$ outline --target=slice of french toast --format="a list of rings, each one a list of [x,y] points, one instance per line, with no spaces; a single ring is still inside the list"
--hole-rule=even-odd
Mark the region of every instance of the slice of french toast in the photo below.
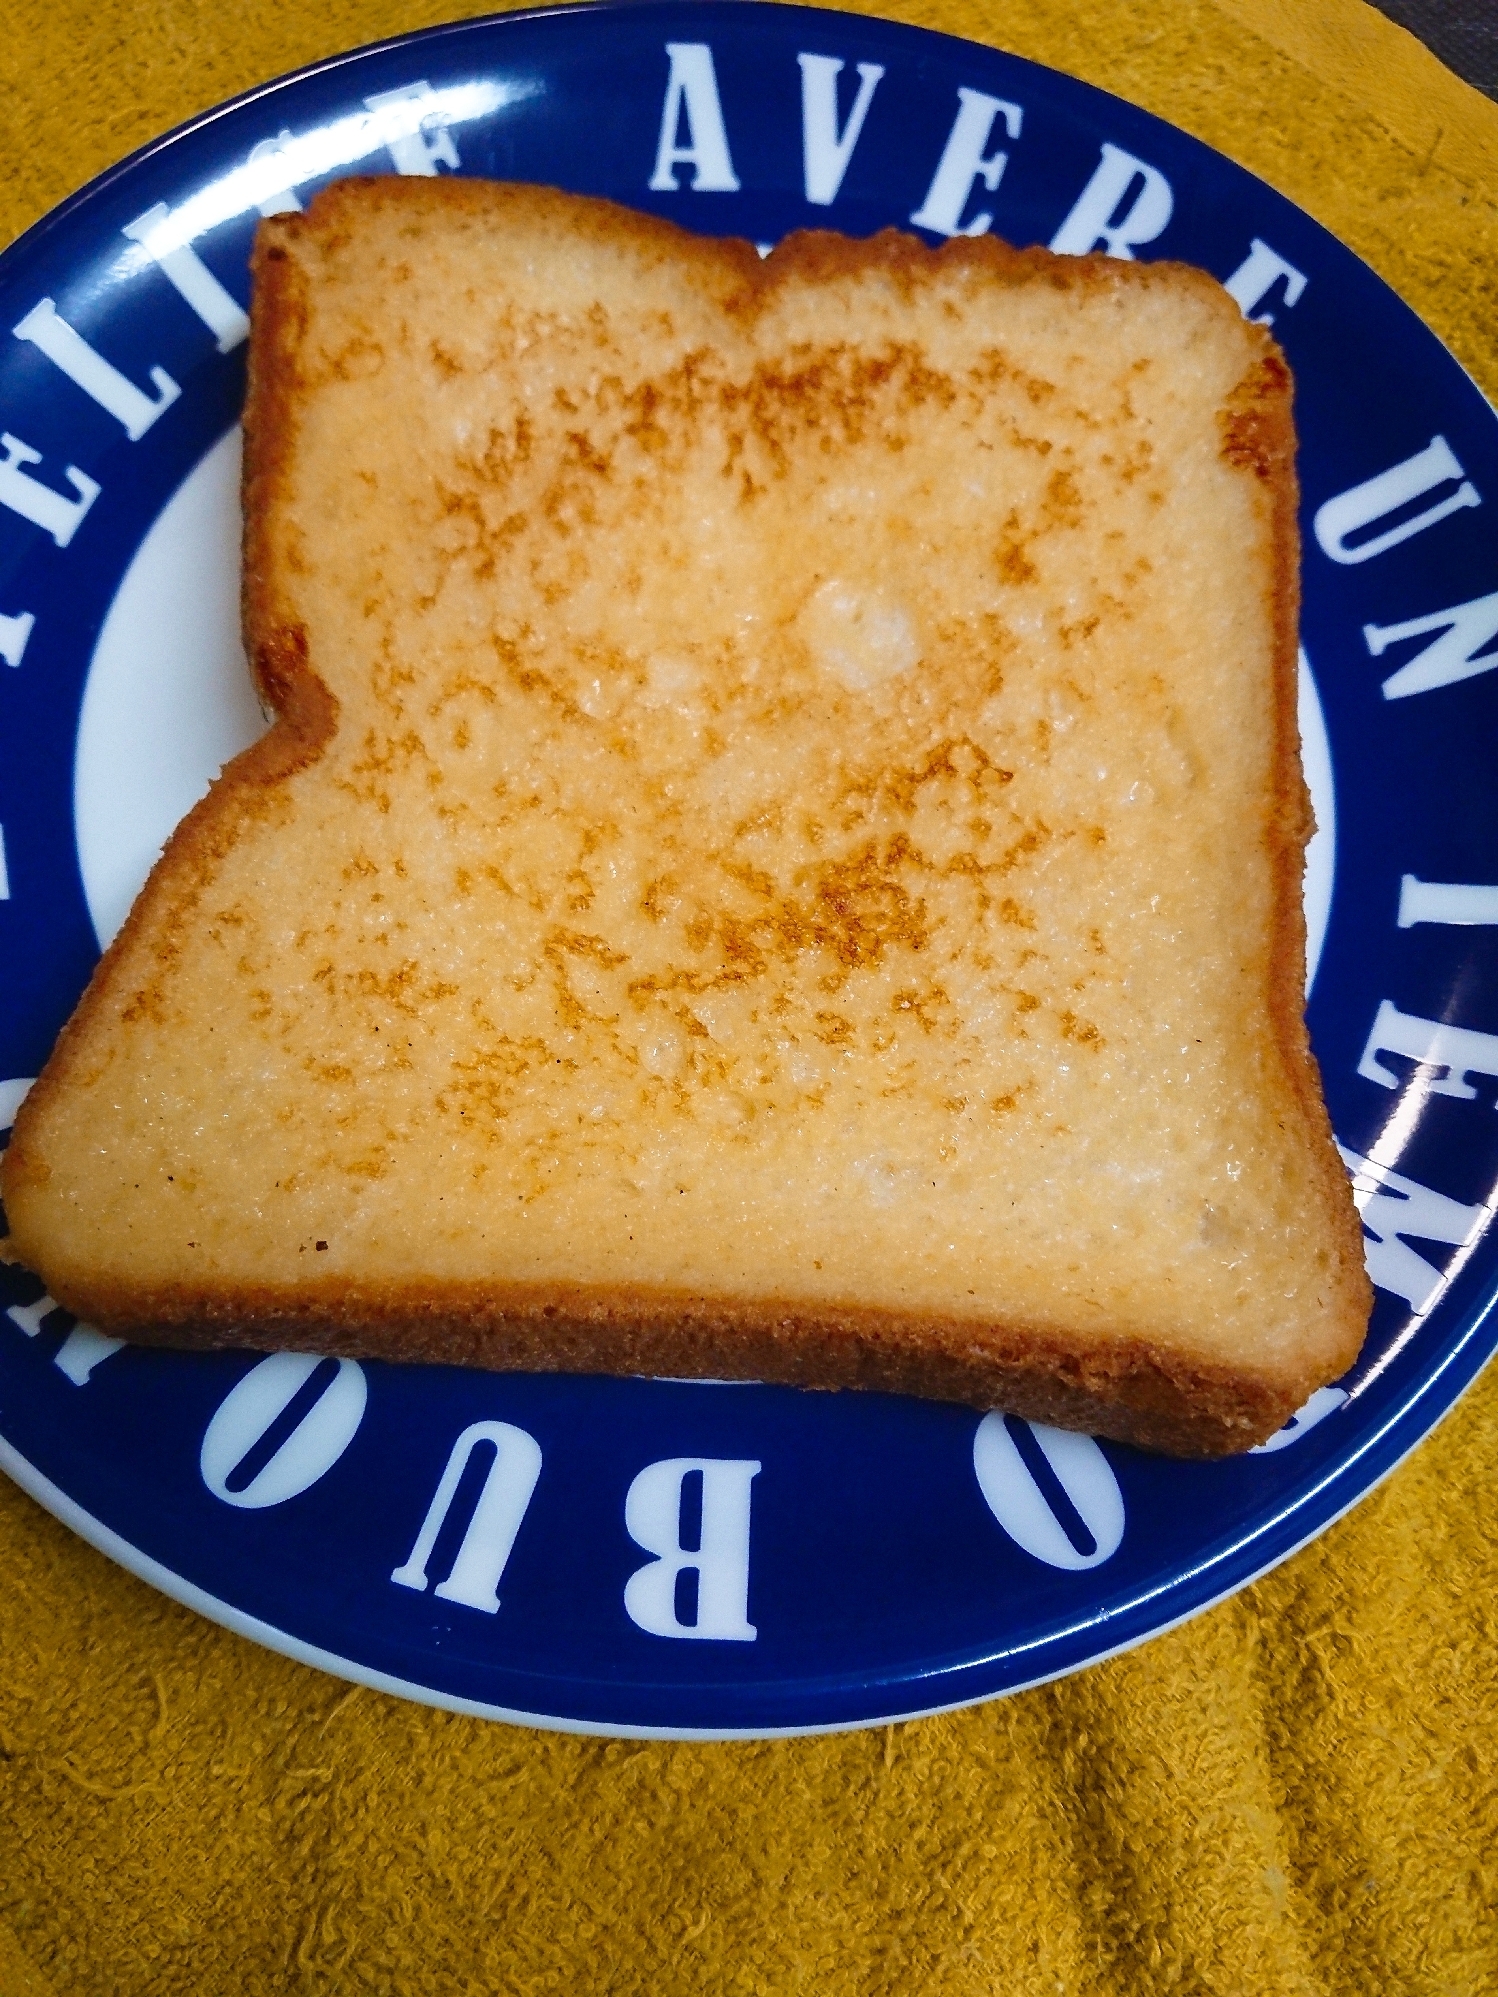
[[[1359,1230],[1303,1029],[1302,855],[1310,824],[1296,732],[1297,554],[1290,377],[1270,338],[1200,272],[958,242],[794,236],[767,258],[589,199],[470,180],[345,180],[258,236],[246,435],[244,607],[253,673],[277,720],[179,828],[21,1112],[3,1168],[10,1251],[92,1324],[159,1343],[276,1345],[504,1367],[733,1376],[935,1394],[1189,1454],[1249,1446],[1354,1359],[1370,1307]]]

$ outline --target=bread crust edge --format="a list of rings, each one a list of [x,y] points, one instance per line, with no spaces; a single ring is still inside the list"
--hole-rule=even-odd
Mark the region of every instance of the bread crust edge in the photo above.
[[[1082,1345],[1065,1329],[788,1299],[730,1299],[646,1288],[524,1283],[359,1285],[328,1278],[298,1289],[245,1286],[237,1290],[94,1286],[58,1299],[98,1328],[140,1344],[205,1349],[297,1349],[344,1357],[465,1366],[488,1370],[757,1381],[823,1390],[849,1389],[900,1393],[1006,1412],[1180,1456],[1211,1457],[1242,1451],[1277,1430],[1316,1384],[1223,1365],[1127,1333]]]

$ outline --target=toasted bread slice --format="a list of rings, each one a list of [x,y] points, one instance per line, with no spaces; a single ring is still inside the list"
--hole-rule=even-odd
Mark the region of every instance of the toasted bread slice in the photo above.
[[[344,182],[259,233],[247,426],[245,622],[257,685],[279,718],[180,827],[21,1113],[3,1172],[12,1251],[96,1326],[165,1343],[280,1345],[490,1366],[747,1377],[936,1394],[1192,1454],[1250,1445],[1355,1357],[1369,1310],[1360,1234],[1302,1026],[1301,864],[1309,823],[1296,735],[1296,546],[1289,376],[1272,343],[1201,273],[957,242],[794,236],[768,258],[600,203],[527,187],[398,178]]]

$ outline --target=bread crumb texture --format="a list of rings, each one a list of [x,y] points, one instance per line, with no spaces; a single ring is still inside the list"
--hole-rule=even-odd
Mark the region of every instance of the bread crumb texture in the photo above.
[[[697,1299],[941,1321],[949,1341],[1016,1324],[1099,1349],[1141,1341],[1298,1390],[1349,1361],[1367,1308],[1356,1232],[1299,1025],[1299,870],[1308,817],[1295,759],[1288,379],[1266,336],[1196,273],[1016,254],[995,245],[795,238],[770,258],[538,190],[398,181],[343,185],[261,231],[249,435],[246,621],[257,674],[283,717],[179,832],[21,1126],[5,1186],[17,1248],[107,1316],[114,1295],[399,1293],[413,1284]]]

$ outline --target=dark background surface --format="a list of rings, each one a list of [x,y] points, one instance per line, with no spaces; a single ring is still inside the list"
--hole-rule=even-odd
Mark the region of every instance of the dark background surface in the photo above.
[[[1491,97],[1498,99],[1498,0],[1374,0],[1382,13],[1419,37],[1448,67]]]

